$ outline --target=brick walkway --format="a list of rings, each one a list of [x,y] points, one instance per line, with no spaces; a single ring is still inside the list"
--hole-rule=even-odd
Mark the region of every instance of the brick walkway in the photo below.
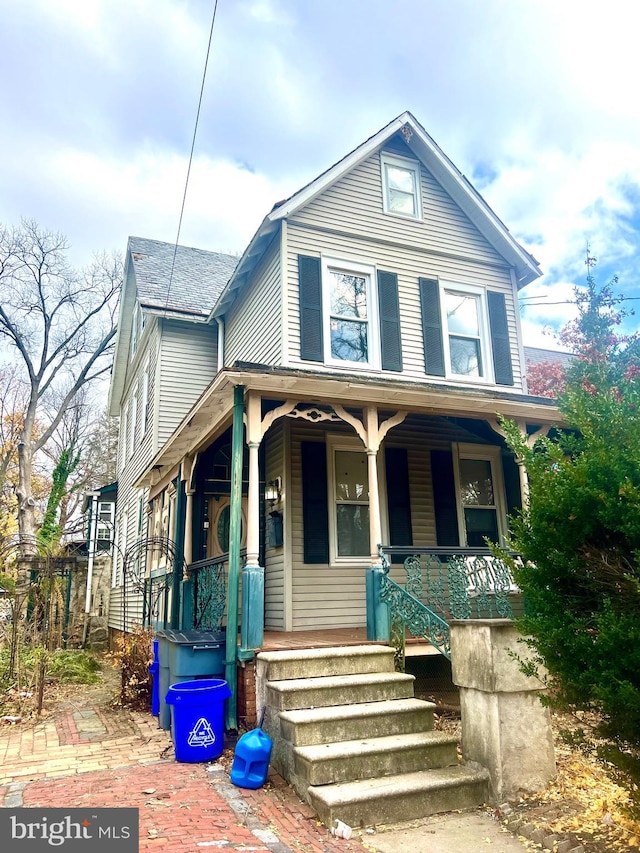
[[[138,807],[140,818],[140,853],[195,853],[208,849],[255,851],[259,853],[328,853],[339,850],[349,853],[362,853],[367,849],[356,835],[350,840],[334,839],[313,813],[277,774],[271,774],[266,785],[254,792],[231,785],[225,766],[230,764],[230,754],[211,764],[186,764],[175,762],[169,733],[159,729],[152,715],[121,710],[111,711],[102,707],[70,708],[57,716],[32,726],[26,725],[0,728],[0,805],[7,807]]]

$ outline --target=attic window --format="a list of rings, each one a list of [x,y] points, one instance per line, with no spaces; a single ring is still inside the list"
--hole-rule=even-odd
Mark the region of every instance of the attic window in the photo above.
[[[422,218],[420,194],[420,167],[418,162],[382,152],[381,157],[382,180],[383,186],[383,208],[385,213],[416,219]]]

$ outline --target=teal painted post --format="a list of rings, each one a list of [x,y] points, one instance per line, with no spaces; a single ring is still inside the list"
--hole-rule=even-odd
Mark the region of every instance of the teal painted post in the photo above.
[[[180,630],[183,631],[194,628],[193,619],[193,580],[189,578],[182,581],[181,596]]]
[[[228,576],[225,678],[232,694],[226,703],[225,718],[225,729],[230,730],[237,730],[237,655],[238,613],[242,508],[243,419],[244,409],[244,386],[238,385],[234,387],[234,398],[232,432],[231,486],[230,505],[229,559]]]
[[[374,565],[367,571],[366,580],[366,613],[367,639],[380,642],[388,642],[390,635],[390,618],[388,605],[382,601],[380,596],[381,588],[381,580],[384,570],[382,565]]]
[[[244,566],[242,576],[242,610],[243,616],[241,628],[241,651],[243,658],[252,657],[254,651],[262,646],[264,635],[264,568],[260,566]]]
[[[184,553],[186,506],[184,482],[178,476],[176,484],[176,515],[174,540],[175,552],[173,568],[171,614],[171,628],[180,629],[181,602],[181,589],[182,589]]]

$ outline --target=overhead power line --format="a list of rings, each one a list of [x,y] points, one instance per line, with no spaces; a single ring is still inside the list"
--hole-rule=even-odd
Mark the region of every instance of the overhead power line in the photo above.
[[[187,170],[177,232],[174,247],[170,274],[165,305],[165,314],[167,309],[171,290],[181,229],[185,206],[197,134],[207,72],[218,5],[218,0],[215,0],[214,5],[205,60],[198,103]]]

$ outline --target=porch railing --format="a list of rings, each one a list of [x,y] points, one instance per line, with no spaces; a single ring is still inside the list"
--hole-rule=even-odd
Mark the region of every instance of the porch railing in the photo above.
[[[405,637],[407,629],[413,636],[426,639],[450,659],[449,621],[461,619],[482,618],[512,618],[521,608],[521,595],[506,564],[492,555],[488,549],[438,548],[410,548],[395,546],[379,546],[379,552],[383,568],[380,586],[380,598],[389,605],[391,617],[391,640],[400,658],[404,658]],[[404,569],[404,585],[390,576],[393,564],[401,561]]]
[[[221,630],[225,612],[229,554],[225,553],[215,557],[197,561],[189,565],[188,569],[191,580],[193,616],[193,627],[198,630],[217,631]],[[242,560],[246,554],[246,550],[240,552]]]

